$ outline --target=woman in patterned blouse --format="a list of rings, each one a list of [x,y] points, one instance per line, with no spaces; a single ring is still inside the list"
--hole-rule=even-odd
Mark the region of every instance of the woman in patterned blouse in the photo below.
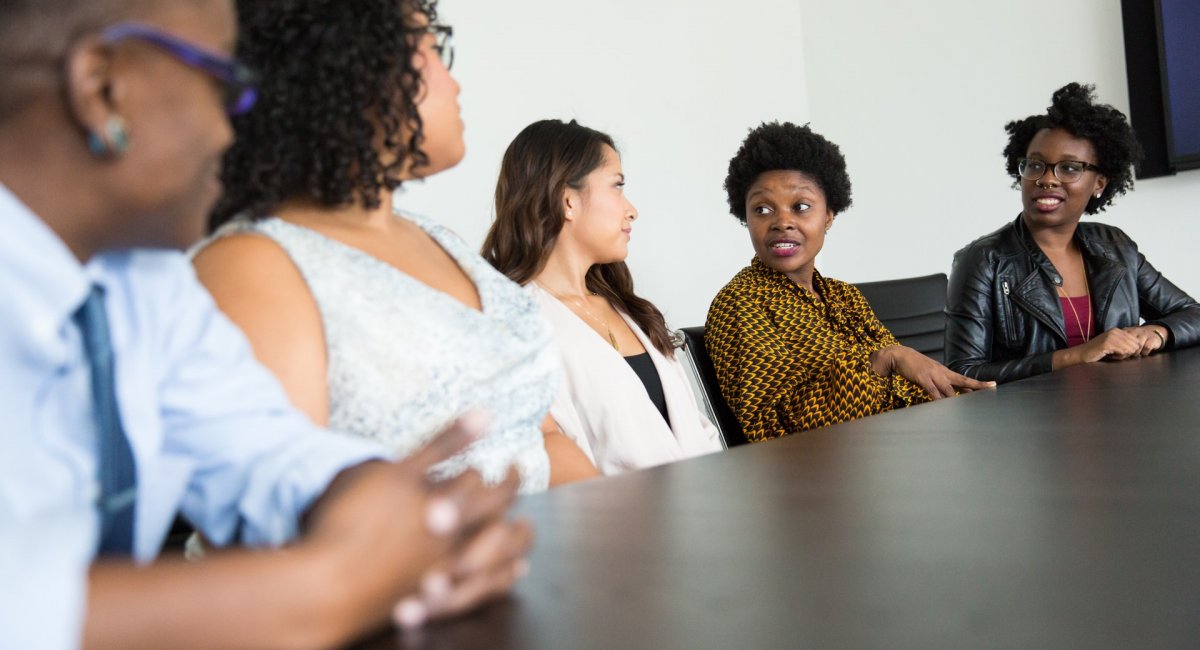
[[[882,325],[855,286],[820,275],[813,266],[835,217],[851,204],[850,183],[839,147],[807,128],[788,123],[769,123],[752,131],[730,163],[725,184],[731,213],[747,226],[756,257],[717,294],[708,312],[705,336],[724,396],[752,443],[995,385],[969,379],[903,345]]]

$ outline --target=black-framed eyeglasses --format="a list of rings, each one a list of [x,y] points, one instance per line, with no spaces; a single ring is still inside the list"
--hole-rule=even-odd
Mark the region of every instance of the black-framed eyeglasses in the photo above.
[[[432,34],[434,37],[433,49],[438,55],[447,71],[451,69],[454,61],[454,51],[452,39],[453,35],[453,31],[452,26],[432,24],[426,26],[413,28],[413,32],[419,34]]]
[[[1061,182],[1068,183],[1078,180],[1085,171],[1099,171],[1099,167],[1083,161],[1065,160],[1051,164],[1041,160],[1028,158],[1021,158],[1018,162],[1018,170],[1021,178],[1031,181],[1036,181],[1041,179],[1049,168],[1053,174]]]
[[[241,115],[249,111],[257,101],[258,94],[257,85],[258,77],[249,67],[235,59],[223,56],[187,42],[162,31],[140,23],[126,22],[110,26],[101,33],[104,42],[110,44],[129,39],[134,39],[154,45],[189,67],[205,72],[223,85],[223,102],[226,112],[231,116]]]

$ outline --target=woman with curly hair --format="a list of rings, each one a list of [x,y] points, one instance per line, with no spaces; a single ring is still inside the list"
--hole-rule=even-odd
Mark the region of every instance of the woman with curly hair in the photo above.
[[[1080,223],[1082,215],[1100,212],[1133,187],[1132,169],[1142,153],[1127,119],[1115,107],[1094,102],[1094,87],[1071,83],[1055,92],[1047,112],[1007,123],[1006,169],[1021,191],[1023,208],[1015,221],[977,240],[956,253],[948,290],[946,354],[949,367],[974,378],[1006,382],[1083,363],[1140,357],[1161,350],[1194,345],[1200,338],[1200,305],[1165,278],[1141,255],[1135,242],[1118,228],[1098,223]]]
[[[788,123],[769,123],[752,130],[730,162],[725,185],[730,211],[748,230],[755,257],[716,295],[707,315],[705,339],[723,394],[751,443],[842,422],[989,386],[953,372],[915,350],[901,345],[876,317],[861,293],[853,285],[820,275],[813,264],[836,217],[851,205],[851,185],[840,148],[809,128]]]
[[[495,195],[496,217],[484,243],[484,257],[513,281],[525,285],[554,329],[567,378],[550,412],[566,434],[608,475],[721,450],[717,429],[701,414],[684,370],[676,359],[670,335],[660,310],[636,294],[625,260],[637,211],[624,193],[625,176],[612,137],[572,121],[542,120],[523,129],[505,151]]]
[[[446,228],[429,219],[393,208],[393,195],[404,182],[427,178],[457,164],[464,154],[463,127],[457,102],[459,87],[449,73],[452,56],[450,27],[438,23],[434,0],[289,0],[267,3],[239,3],[239,56],[261,73],[260,106],[233,121],[237,140],[225,157],[221,176],[226,191],[211,216],[214,238],[193,258],[199,275],[225,313],[247,333],[259,358],[278,375],[293,402],[316,423],[382,441],[406,456],[462,412],[479,407],[492,414],[490,433],[442,468],[448,473],[477,468],[489,482],[499,482],[510,463],[521,473],[523,492],[596,474],[596,470],[547,415],[561,376],[550,333],[533,300]]]

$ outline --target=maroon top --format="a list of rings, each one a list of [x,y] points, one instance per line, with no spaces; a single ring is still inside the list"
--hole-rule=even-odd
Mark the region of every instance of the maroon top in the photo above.
[[[1095,326],[1091,309],[1090,299],[1088,295],[1068,298],[1059,297],[1064,317],[1064,327],[1067,337],[1068,348],[1080,345],[1096,335]]]

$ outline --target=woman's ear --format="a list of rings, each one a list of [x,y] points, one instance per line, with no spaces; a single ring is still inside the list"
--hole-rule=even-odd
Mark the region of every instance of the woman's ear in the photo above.
[[[563,203],[562,205],[564,217],[567,221],[573,221],[578,210],[581,200],[580,194],[572,188],[569,188],[563,192]]]
[[[1107,177],[1101,174],[1097,174],[1093,195],[1095,198],[1099,198],[1100,196],[1106,188],[1108,183]]]
[[[127,149],[129,136],[126,123],[118,111],[114,99],[116,95],[111,50],[96,37],[82,40],[68,51],[64,63],[64,96],[70,116],[79,126],[86,136],[89,148],[97,156],[119,155]]]
[[[828,233],[832,226],[834,222],[835,216],[831,210],[827,210],[825,221],[825,232]]]

